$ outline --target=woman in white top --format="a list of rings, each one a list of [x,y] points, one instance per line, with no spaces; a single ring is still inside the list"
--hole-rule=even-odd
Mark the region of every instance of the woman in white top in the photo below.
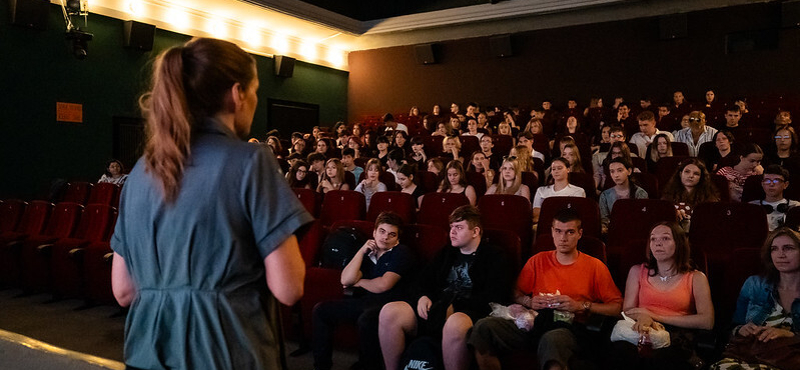
[[[382,192],[387,190],[386,185],[380,182],[380,176],[382,171],[382,167],[379,159],[375,158],[371,158],[367,163],[364,177],[366,178],[356,186],[355,191],[363,193],[365,195],[367,208],[369,206],[371,198],[376,192]]]
[[[542,203],[547,197],[560,196],[586,197],[584,189],[569,183],[570,164],[568,160],[562,157],[555,158],[551,165],[551,184],[543,187],[538,188],[533,201],[533,222],[537,224],[539,217]]]
[[[106,165],[106,170],[105,172],[98,181],[98,183],[102,183],[106,182],[111,183],[118,185],[123,185],[128,175],[123,173],[123,165],[119,160],[113,159],[108,161]]]
[[[521,173],[521,167],[516,158],[510,157],[503,161],[503,163],[500,168],[500,177],[497,183],[493,185],[487,190],[486,194],[511,194],[521,196],[529,200],[530,200],[530,188],[526,185],[521,183],[522,178]]]

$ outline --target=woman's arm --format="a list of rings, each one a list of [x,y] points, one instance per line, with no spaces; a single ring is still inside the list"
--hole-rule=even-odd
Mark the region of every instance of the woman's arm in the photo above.
[[[530,188],[527,185],[523,184],[521,186],[521,195],[529,201],[530,201],[530,196],[531,196],[530,192]]]
[[[136,287],[126,267],[125,261],[121,255],[114,252],[112,262],[112,272],[111,276],[112,284],[112,290],[115,298],[121,307],[128,307],[136,296]]]
[[[467,198],[468,198],[471,205],[476,205],[477,195],[475,189],[470,185],[468,185],[465,190],[465,194]]]
[[[627,311],[629,309],[637,307],[638,305],[639,275],[640,277],[642,265],[634,265],[629,269],[629,273],[627,277],[625,289],[625,293],[623,303],[623,311]],[[631,317],[635,320],[637,318]]]
[[[266,274],[267,285],[274,296],[282,303],[288,306],[295,304],[303,295],[304,287],[305,265],[299,250],[297,239],[295,235],[292,235],[284,241],[264,259]]]
[[[533,224],[539,223],[538,222],[541,210],[541,208],[539,207],[534,207],[533,210],[532,220]]]

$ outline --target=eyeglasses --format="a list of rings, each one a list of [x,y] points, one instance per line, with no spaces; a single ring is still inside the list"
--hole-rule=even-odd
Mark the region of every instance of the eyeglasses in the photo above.
[[[785,180],[781,179],[765,179],[761,182],[765,185],[771,185],[769,184],[776,185],[785,182]]]
[[[782,140],[780,139],[786,140],[791,138],[791,136],[787,135],[782,136],[778,135],[777,134],[774,138],[774,139],[778,140]]]
[[[611,134],[610,137],[613,138],[624,138],[624,135],[620,134]]]
[[[691,117],[689,119],[690,122],[700,122],[701,120],[701,118]]]
[[[517,159],[517,156],[504,156],[503,158],[504,162],[506,160],[512,161]]]

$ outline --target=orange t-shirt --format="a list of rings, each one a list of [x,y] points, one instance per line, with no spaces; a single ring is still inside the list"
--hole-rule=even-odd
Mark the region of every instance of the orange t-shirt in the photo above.
[[[584,253],[579,253],[577,260],[571,265],[562,265],[556,258],[556,251],[545,251],[537,254],[530,258],[522,269],[517,282],[517,288],[524,293],[537,295],[541,293],[550,293],[555,294],[557,290],[575,300],[580,301],[600,302],[598,303],[622,302],[622,295],[614,283],[607,267],[599,260]]]

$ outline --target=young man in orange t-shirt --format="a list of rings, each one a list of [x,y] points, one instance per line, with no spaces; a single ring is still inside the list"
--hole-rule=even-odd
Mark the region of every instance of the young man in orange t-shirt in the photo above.
[[[622,295],[614,283],[607,267],[600,260],[577,251],[577,244],[582,235],[581,220],[573,209],[563,209],[557,213],[553,221],[552,233],[556,250],[539,253],[529,259],[519,276],[515,293],[515,301],[524,306],[541,312],[550,308],[555,316],[563,316],[564,311],[574,314],[574,324],[555,325],[543,333],[535,327],[530,333],[519,330],[513,321],[501,318],[489,317],[479,320],[474,327],[468,342],[475,348],[476,359],[481,370],[500,369],[499,355],[512,351],[534,347],[538,340],[537,356],[542,370],[566,369],[574,355],[580,351],[584,328],[583,323],[590,314],[619,316],[622,305]],[[550,325],[537,319],[536,325]]]

